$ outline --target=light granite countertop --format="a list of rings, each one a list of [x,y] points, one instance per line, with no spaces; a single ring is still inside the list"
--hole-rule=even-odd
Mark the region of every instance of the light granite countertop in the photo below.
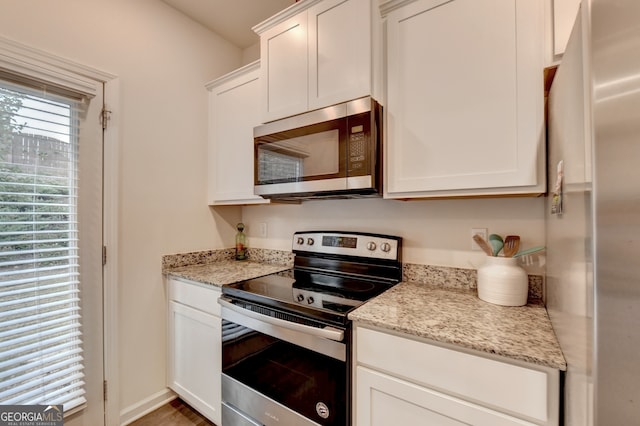
[[[368,302],[349,314],[350,319],[363,325],[369,325],[427,339],[456,345],[462,347],[566,371],[566,363],[554,332],[544,305],[535,303],[520,307],[508,307],[496,305],[480,300],[475,290],[445,288],[421,283],[403,282]]]
[[[213,263],[190,265],[167,269],[163,272],[169,277],[182,278],[202,283],[220,287],[224,285],[255,278],[266,275],[291,269],[290,266],[250,261],[221,260]]]
[[[350,313],[349,318],[359,323],[453,345],[561,370],[566,370],[566,364],[544,305],[536,301],[537,291],[531,291],[537,281],[530,276],[530,299],[533,303],[520,307],[507,307],[491,304],[478,299],[475,287],[475,270],[455,270],[451,268],[438,268],[422,265],[404,265],[404,281]],[[292,253],[272,250],[254,250],[250,252],[250,261],[233,261],[233,249],[189,253],[164,256],[162,260],[163,272],[166,276],[186,279],[219,287],[229,284],[291,269],[293,265]]]

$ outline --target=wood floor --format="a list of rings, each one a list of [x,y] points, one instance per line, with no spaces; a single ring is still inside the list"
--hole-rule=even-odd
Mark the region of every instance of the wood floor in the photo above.
[[[129,424],[129,426],[216,426],[192,408],[183,401],[178,398],[137,420]]]

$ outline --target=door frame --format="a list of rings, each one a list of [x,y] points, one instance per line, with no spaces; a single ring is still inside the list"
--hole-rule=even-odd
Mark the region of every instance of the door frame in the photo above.
[[[119,386],[118,367],[118,317],[117,313],[118,287],[118,261],[117,257],[118,237],[118,190],[119,186],[118,165],[119,139],[118,114],[112,113],[106,130],[103,131],[103,244],[112,255],[107,257],[107,261],[103,268],[103,377],[107,384],[107,396],[104,403],[104,426],[120,425],[119,397],[117,398]],[[115,75],[73,62],[0,36],[0,67],[19,74],[62,87],[90,96],[98,91],[103,91],[103,106],[112,112],[119,110],[120,94],[119,78]]]
[[[104,108],[109,111],[107,127],[103,132],[103,243],[106,248],[107,260],[103,268],[103,321],[104,379],[107,384],[106,388],[105,411],[105,426],[115,426],[120,424],[119,382],[118,305],[118,258],[117,254],[118,242],[119,176],[117,172],[119,168],[119,117],[117,113],[120,99],[120,83],[118,78],[114,76],[108,81],[104,81]]]

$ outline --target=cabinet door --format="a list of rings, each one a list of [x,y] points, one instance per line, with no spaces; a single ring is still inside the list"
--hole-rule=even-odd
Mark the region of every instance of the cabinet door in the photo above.
[[[513,193],[541,193],[545,191],[543,107],[543,74],[544,46],[543,3],[537,0],[418,0],[391,12],[387,17],[387,68],[388,78],[387,109],[387,197],[394,198],[506,194]]]
[[[539,424],[558,425],[559,371],[532,365],[526,367],[446,348],[421,341],[356,326],[355,334],[356,360],[358,364],[377,370],[386,372],[394,377],[411,381],[470,402],[534,421]]]
[[[309,111],[371,94],[371,0],[326,0],[308,9],[309,81]]]
[[[169,387],[202,414],[215,423],[220,424],[221,387],[220,383],[221,367],[221,318],[208,314],[173,301],[169,301]]]
[[[209,172],[209,205],[268,203],[268,201],[254,194],[254,169],[253,128],[260,124],[260,110],[259,103],[260,95],[259,64],[255,64],[222,79],[222,83],[210,85]]]
[[[307,46],[307,12],[304,11],[264,31],[260,36],[260,47],[262,64],[261,68],[263,115],[263,122],[268,122],[277,119],[301,113],[307,110],[308,53]]]
[[[358,365],[356,369],[356,426],[417,425],[427,425],[450,426],[458,425],[495,426],[530,425],[534,424],[485,408],[391,376]]]

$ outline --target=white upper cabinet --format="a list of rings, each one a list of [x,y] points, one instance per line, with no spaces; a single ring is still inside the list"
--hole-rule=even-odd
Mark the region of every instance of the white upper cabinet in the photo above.
[[[385,111],[386,117],[385,198],[414,198],[532,194],[544,193],[546,189],[545,162],[543,70],[544,64],[544,4],[538,0],[418,0],[413,2],[395,1],[382,4],[381,10],[386,19],[386,69],[387,87]]]
[[[267,122],[372,94],[372,15],[371,0],[307,0],[291,7],[253,28],[260,36],[260,43],[262,67],[262,121]]]
[[[371,93],[371,11],[370,0],[326,0],[308,9],[309,82],[308,91],[308,109],[312,110],[372,94]]]
[[[209,92],[209,101],[208,204],[216,205],[269,203],[268,201],[254,194],[254,171],[253,128],[260,124],[260,63],[257,61],[207,84]]]
[[[267,122],[275,119],[297,114],[306,110],[307,106],[307,75],[308,69],[307,26],[306,11],[305,11],[273,26],[260,35],[262,91],[262,121]]]

